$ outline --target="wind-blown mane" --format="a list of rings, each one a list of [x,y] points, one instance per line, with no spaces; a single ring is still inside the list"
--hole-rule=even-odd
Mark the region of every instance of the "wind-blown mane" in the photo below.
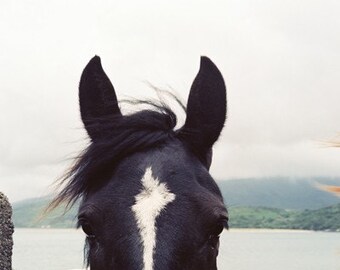
[[[105,130],[109,131],[101,139],[95,142],[91,141],[87,148],[76,159],[75,163],[61,179],[59,185],[66,184],[63,188],[50,204],[48,209],[53,209],[62,203],[72,206],[76,201],[87,194],[91,190],[95,190],[102,186],[110,173],[114,170],[114,166],[125,157],[133,153],[143,151],[150,148],[158,146],[169,140],[174,139],[176,135],[175,127],[177,123],[177,116],[167,103],[162,98],[164,94],[169,96],[185,111],[185,107],[181,101],[170,92],[156,89],[160,100],[125,100],[122,102],[134,105],[148,105],[149,108],[123,117],[114,117],[110,116],[100,119],[93,119],[92,124],[94,129]],[[95,177],[97,181],[90,181]]]

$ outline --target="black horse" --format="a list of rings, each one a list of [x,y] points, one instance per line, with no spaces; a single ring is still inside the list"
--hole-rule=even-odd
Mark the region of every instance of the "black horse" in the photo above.
[[[64,187],[51,205],[55,206],[62,202],[72,204],[81,198],[78,216],[78,223],[87,236],[86,245],[86,258],[91,270],[178,270],[212,270],[217,268],[216,263],[219,246],[219,236],[224,228],[228,228],[228,216],[220,190],[209,173],[212,157],[212,147],[219,136],[226,118],[226,90],[224,81],[218,69],[208,57],[202,57],[199,72],[192,85],[187,106],[187,114],[184,126],[176,130],[176,116],[170,108],[163,103],[147,103],[153,107],[127,116],[121,114],[114,89],[109,79],[103,71],[99,57],[95,56],[84,69],[79,86],[79,94],[81,117],[91,141],[74,166],[63,180]]]

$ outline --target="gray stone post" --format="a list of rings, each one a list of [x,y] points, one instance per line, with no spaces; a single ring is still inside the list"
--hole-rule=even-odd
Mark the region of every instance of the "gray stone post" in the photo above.
[[[0,192],[0,270],[12,270],[12,252],[13,242],[12,235],[14,231],[14,227],[11,219],[12,215],[12,208],[7,198],[4,194]]]

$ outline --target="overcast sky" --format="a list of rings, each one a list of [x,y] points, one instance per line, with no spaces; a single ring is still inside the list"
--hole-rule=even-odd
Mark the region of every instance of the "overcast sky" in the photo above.
[[[151,97],[153,93],[144,82],[148,81],[160,87],[171,87],[186,101],[190,85],[198,70],[200,55],[207,55],[214,61],[224,75],[228,90],[228,121],[219,142],[215,146],[215,153],[212,174],[217,179],[253,177],[287,176],[291,177],[340,176],[340,150],[323,147],[320,142],[336,137],[340,130],[340,1],[289,0],[263,1],[258,0],[188,1],[64,1],[25,1],[5,0],[0,2],[0,190],[6,193],[13,202],[24,198],[44,195],[52,190],[48,187],[67,168],[71,157],[75,156],[86,142],[86,136],[80,120],[77,96],[79,78],[83,68],[94,54],[101,56],[104,68],[114,84],[118,97]]]

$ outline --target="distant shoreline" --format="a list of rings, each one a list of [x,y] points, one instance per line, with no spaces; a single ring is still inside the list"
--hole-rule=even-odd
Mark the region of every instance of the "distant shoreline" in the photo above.
[[[332,231],[317,231],[311,230],[291,229],[279,229],[259,228],[231,228],[227,231],[233,233],[304,233],[325,232],[334,232]],[[75,232],[83,234],[82,230],[81,229],[71,228],[28,228],[21,227],[19,228],[15,228],[15,230],[35,231],[39,230],[47,232],[50,231],[60,231],[71,232]]]
[[[232,228],[228,230],[231,232],[241,232],[260,233],[283,233],[281,232],[290,233],[307,233],[320,232],[324,232],[322,231],[305,230],[297,229],[278,229],[260,228]]]
[[[48,232],[49,231],[55,231],[74,232],[78,232],[85,235],[81,229],[73,228],[39,228],[33,227],[35,228],[27,227],[17,227],[19,228],[14,228],[14,234],[16,230],[34,231],[35,231],[39,230]]]

